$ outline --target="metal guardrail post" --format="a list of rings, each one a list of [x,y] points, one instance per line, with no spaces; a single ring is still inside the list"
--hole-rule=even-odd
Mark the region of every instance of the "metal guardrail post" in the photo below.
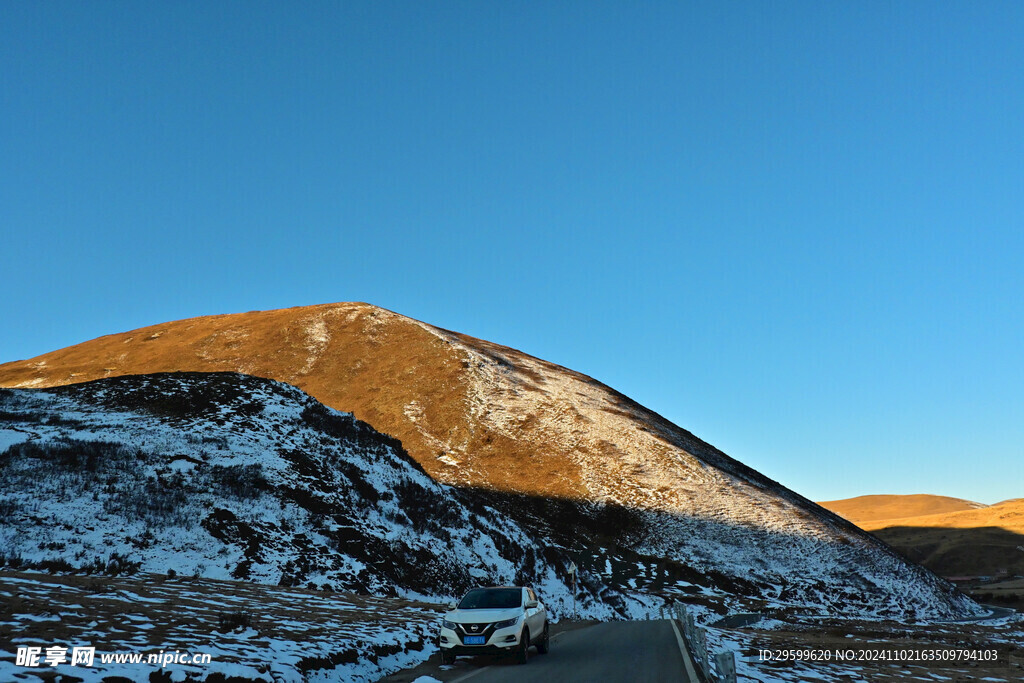
[[[732,651],[726,650],[716,654],[715,659],[718,681],[721,683],[736,683],[737,680],[736,675],[735,656]]]
[[[711,660],[711,655],[708,650],[706,630],[697,625],[694,618],[683,603],[675,602],[668,610],[669,614],[674,616],[681,622],[683,634],[695,664],[700,670],[700,674],[704,680],[714,683],[736,683],[735,654],[731,651],[727,650],[714,655],[715,668],[717,675],[712,675]]]
[[[704,674],[709,680],[711,679],[708,653],[706,639],[706,632],[701,628],[697,628],[695,632],[695,648],[697,657],[702,670]]]

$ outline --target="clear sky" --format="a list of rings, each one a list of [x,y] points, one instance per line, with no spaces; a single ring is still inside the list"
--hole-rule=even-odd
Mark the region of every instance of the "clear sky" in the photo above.
[[[514,347],[595,376],[805,496],[820,500],[874,493],[934,493],[990,502],[1024,495],[1024,9],[1020,2],[906,2],[0,2],[0,362],[26,358],[102,335],[198,315],[357,300]]]

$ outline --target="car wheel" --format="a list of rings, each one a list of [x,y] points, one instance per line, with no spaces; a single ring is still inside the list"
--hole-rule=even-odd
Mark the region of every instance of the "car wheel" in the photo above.
[[[442,649],[441,652],[441,664],[446,665],[454,664],[456,659],[456,655],[448,650]]]
[[[550,641],[549,634],[549,627],[547,623],[545,623],[543,633],[540,640],[538,641],[537,646],[538,653],[545,654],[549,652]]]
[[[530,645],[530,635],[528,629],[524,629],[523,633],[520,639],[519,647],[517,650],[515,660],[517,664],[526,664],[528,660],[528,652]]]

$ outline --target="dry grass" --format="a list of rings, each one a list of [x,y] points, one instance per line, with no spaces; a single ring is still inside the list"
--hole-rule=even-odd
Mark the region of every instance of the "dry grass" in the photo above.
[[[921,564],[946,577],[991,577],[1013,575],[1024,575],[1024,553],[1017,548],[1024,544],[1024,536],[995,527],[961,528],[927,527],[904,527],[900,526],[873,531],[875,535],[899,550],[910,559]]]
[[[820,503],[869,531],[913,560],[944,576],[953,577],[991,577],[1024,576],[1024,509],[1024,499],[1013,499],[989,506],[953,498],[922,495],[908,496],[866,496],[845,500]],[[970,591],[984,601],[993,599],[987,580],[968,584]],[[1004,589],[995,601],[1014,606],[1022,592]]]
[[[882,529],[897,526],[905,526],[956,529],[999,528],[1012,533],[1024,535],[1024,499],[1014,499],[981,508],[925,515],[896,519],[878,520],[864,527],[868,530]]]
[[[30,359],[0,365],[0,386],[33,388],[64,385],[113,376],[181,371],[233,371],[283,381],[298,387],[330,407],[348,412],[399,440],[432,477],[441,481],[513,491],[571,497],[582,496],[579,469],[558,454],[540,452],[530,444],[534,439],[518,439],[490,431],[480,431],[467,418],[468,361],[459,350],[415,321],[367,304],[347,303],[194,318],[106,336]],[[443,435],[444,442],[460,444],[460,458],[472,458],[458,469],[459,481],[452,481],[453,469],[439,459],[447,453],[435,435]],[[526,354],[461,335],[455,335],[463,344],[512,357]],[[523,425],[524,432],[537,431],[538,425]],[[416,420],[408,418],[409,410],[416,410]]]
[[[956,498],[923,494],[912,495],[869,495],[841,500],[818,502],[823,506],[866,530],[880,528],[879,524],[884,521],[938,514],[945,514],[966,511],[985,506],[974,502]]]

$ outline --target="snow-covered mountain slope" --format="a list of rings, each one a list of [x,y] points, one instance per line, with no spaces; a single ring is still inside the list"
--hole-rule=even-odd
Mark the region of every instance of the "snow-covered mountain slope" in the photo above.
[[[554,609],[566,612],[572,599],[557,573],[566,560],[540,537],[468,493],[437,483],[421,471],[397,441],[346,414],[329,409],[296,388],[270,380],[229,373],[184,373],[122,377],[45,390],[0,389],[0,566],[117,573],[158,572],[294,586],[351,590],[374,595],[452,597],[478,584],[529,582],[536,585]],[[653,610],[656,601],[609,592],[601,596],[584,595],[583,612],[599,618]]]
[[[586,569],[613,584],[663,586],[678,580],[734,595],[817,606],[824,610],[950,616],[972,612],[976,607],[939,578],[905,560],[856,527],[728,456],[684,430],[594,379],[512,349],[437,328],[366,304],[332,305],[191,319],[105,337],[29,360],[0,366],[0,385],[24,387],[50,386],[106,376],[164,371],[239,371],[291,383],[336,409],[346,410],[400,440],[411,456],[433,479],[461,487],[517,520],[529,509],[532,521],[542,524],[556,512],[562,520],[551,531],[555,544],[575,551]],[[564,533],[578,522],[586,533]]]

